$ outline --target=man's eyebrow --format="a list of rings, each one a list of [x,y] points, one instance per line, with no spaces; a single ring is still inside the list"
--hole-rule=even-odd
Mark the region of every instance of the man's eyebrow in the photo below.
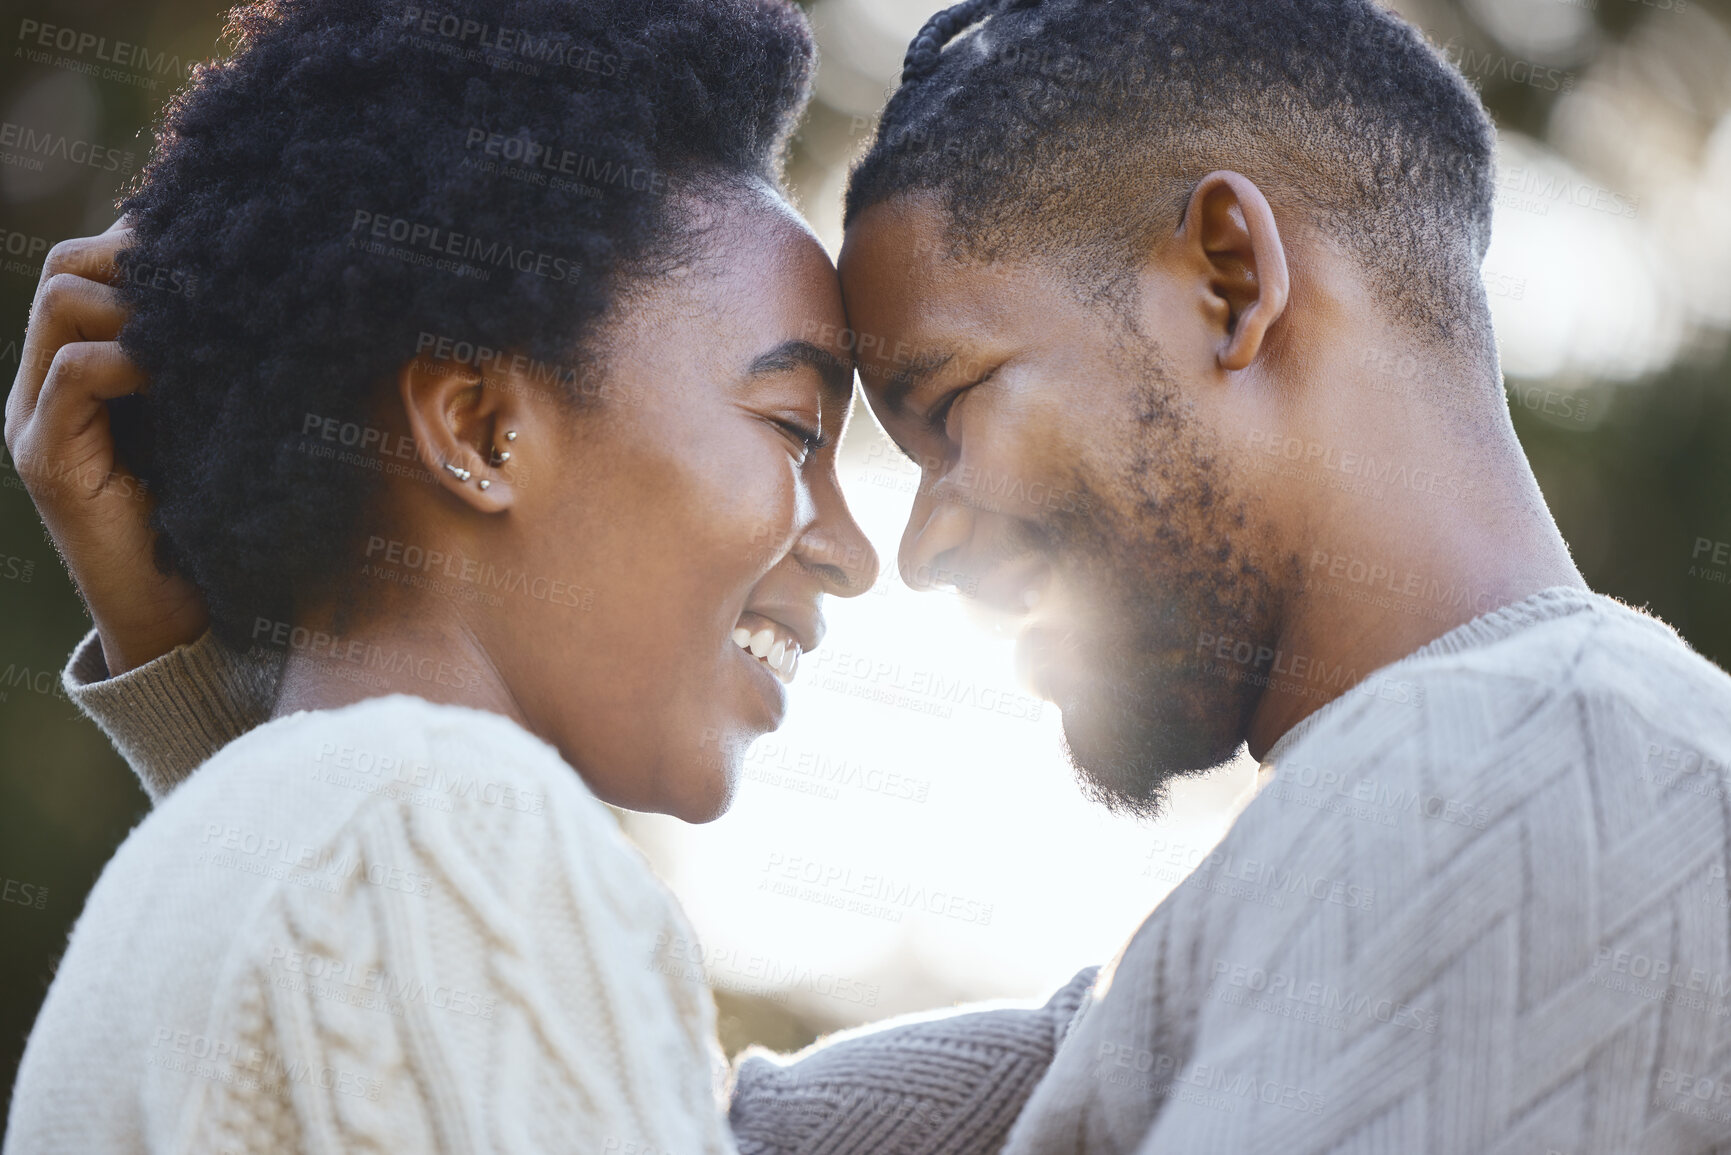
[[[907,396],[920,382],[941,370],[953,359],[953,353],[916,358],[911,364],[897,370],[889,375],[880,393],[883,406],[888,412],[899,413],[903,411]]]
[[[811,342],[796,339],[786,341],[753,359],[748,372],[752,377],[795,370],[802,367],[811,367],[819,373],[827,398],[845,403],[851,401],[853,386],[853,365]]]

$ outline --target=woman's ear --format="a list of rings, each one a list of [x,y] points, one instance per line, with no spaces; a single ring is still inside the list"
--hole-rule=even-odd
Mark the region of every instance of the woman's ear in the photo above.
[[[1239,371],[1254,363],[1269,329],[1286,308],[1290,287],[1284,247],[1270,205],[1254,182],[1233,171],[1215,171],[1202,179],[1193,192],[1179,229],[1179,243],[1198,258],[1196,265],[1207,279],[1206,294],[1221,337],[1216,358],[1221,369]]]
[[[420,461],[440,486],[480,512],[500,512],[512,506],[518,494],[520,472],[513,467],[519,427],[525,425],[529,414],[523,413],[516,393],[504,380],[489,380],[478,368],[464,363],[418,356],[404,365],[398,377],[399,394]]]

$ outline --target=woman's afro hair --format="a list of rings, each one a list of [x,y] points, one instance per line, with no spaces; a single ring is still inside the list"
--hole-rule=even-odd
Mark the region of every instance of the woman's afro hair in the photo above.
[[[757,178],[779,185],[784,145],[808,98],[814,50],[806,19],[788,0],[437,0],[425,7],[388,0],[259,0],[230,15],[234,52],[202,68],[166,108],[151,159],[122,205],[137,230],[125,261],[152,274],[125,277],[124,347],[152,379],[147,402],[117,415],[116,432],[155,492],[160,565],[185,574],[206,593],[218,633],[244,644],[256,620],[284,621],[351,563],[364,508],[386,463],[367,427],[381,389],[407,360],[439,341],[523,353],[549,364],[572,364],[628,278],[681,243],[680,191]]]

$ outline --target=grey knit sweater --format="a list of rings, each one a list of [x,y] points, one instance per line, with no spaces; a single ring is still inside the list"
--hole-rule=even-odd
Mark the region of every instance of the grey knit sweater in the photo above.
[[[1264,787],[1213,854],[1148,919],[1096,984],[1086,971],[1041,1011],[960,1015],[841,1038],[785,1063],[753,1055],[738,1068],[731,1120],[742,1152],[996,1151],[1009,1127],[1008,1155],[1304,1152],[1509,1155],[1731,1152],[1731,680],[1654,619],[1587,591],[1557,588],[1480,617],[1382,670],[1287,733],[1265,760]],[[199,644],[109,681],[88,641],[68,670],[68,691],[110,734],[157,797],[263,711],[275,674]]]
[[[1210,858],[1149,917],[1098,985],[1098,993],[1023,1113],[1005,1151],[1011,1155],[1088,1152],[1092,1155],[1314,1155],[1700,1155],[1731,1150],[1731,823],[1731,677],[1691,651],[1663,624],[1585,590],[1553,589],[1474,620],[1381,671],[1289,732],[1270,753],[1263,787]]]

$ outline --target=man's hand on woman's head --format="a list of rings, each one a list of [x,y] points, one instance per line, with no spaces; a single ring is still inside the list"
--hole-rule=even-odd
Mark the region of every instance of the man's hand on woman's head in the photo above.
[[[155,566],[147,490],[118,461],[106,401],[147,390],[147,382],[117,341],[126,313],[114,282],[119,273],[116,257],[132,240],[124,218],[100,236],[62,241],[47,256],[32,307],[17,376],[6,405],[5,442],[15,465],[97,626],[110,674],[120,674],[201,636],[209,622],[202,594],[184,578],[162,574]]]

